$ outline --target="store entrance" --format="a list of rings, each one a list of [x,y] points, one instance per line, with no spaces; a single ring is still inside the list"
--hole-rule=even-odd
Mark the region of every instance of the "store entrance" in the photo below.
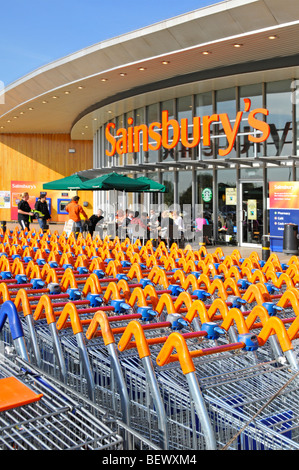
[[[261,244],[263,232],[263,187],[261,181],[251,181],[249,182],[241,182],[240,186],[241,194],[242,211],[240,232],[241,234],[241,245],[244,246],[249,245],[249,246]]]

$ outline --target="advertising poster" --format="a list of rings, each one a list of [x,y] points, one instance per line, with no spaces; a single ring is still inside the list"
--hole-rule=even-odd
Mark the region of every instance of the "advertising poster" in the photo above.
[[[270,182],[269,185],[270,219],[270,247],[272,251],[283,251],[283,241],[284,225],[288,223],[299,224],[299,182]]]
[[[29,181],[11,181],[11,197],[10,201],[11,215],[11,220],[18,220],[18,205],[22,192],[29,192],[29,200],[28,202],[31,208],[34,209],[35,203],[40,194],[43,190],[43,182]],[[47,191],[47,200],[49,207],[52,222],[65,222],[67,219],[67,215],[60,213],[57,209],[60,201],[69,201],[71,197],[69,193],[61,193],[57,191]],[[61,197],[63,194],[67,197]],[[37,223],[36,219],[33,223]]]
[[[0,209],[9,209],[11,206],[11,196],[10,191],[0,191]]]
[[[256,220],[257,218],[257,201],[252,199],[248,199],[248,220]]]
[[[237,203],[237,189],[235,188],[226,188],[226,205],[236,205]]]

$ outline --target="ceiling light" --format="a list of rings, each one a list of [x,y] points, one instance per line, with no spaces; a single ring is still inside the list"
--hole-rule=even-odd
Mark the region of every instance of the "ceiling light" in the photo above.
[[[43,104],[47,104],[48,102],[45,100],[42,101]]]
[[[70,91],[65,91],[64,94],[68,95],[69,93],[70,95]]]
[[[166,60],[161,62],[163,63],[161,64],[166,65],[170,63],[170,62]]]
[[[278,38],[279,37],[275,35],[271,35],[267,37],[269,38],[267,39],[273,40]]]
[[[87,125],[85,126],[86,130],[89,126]]]
[[[108,79],[104,78],[102,78],[101,81],[104,82],[108,81]]]
[[[30,110],[30,111],[34,109],[35,108],[29,107],[28,110]]]
[[[236,48],[239,48],[243,46],[243,44],[234,44],[235,49]]]
[[[0,128],[3,129],[4,129],[4,126],[1,126]]]
[[[11,121],[12,120],[7,120],[7,123],[10,123]]]
[[[94,121],[97,121],[97,118],[93,118]]]
[[[79,91],[80,90],[84,88],[83,86],[78,86]]]
[[[139,67],[138,69],[139,71],[143,71],[147,69],[144,67]]]
[[[51,97],[54,99],[58,99],[60,97],[56,96]]]
[[[122,72],[121,74],[120,72],[120,76],[124,77],[125,76],[128,74]]]
[[[211,52],[207,51],[203,51],[202,53],[203,55],[207,55],[211,54]]]
[[[18,116],[14,116],[14,119],[18,119]]]
[[[21,110],[20,115],[23,115],[25,113],[22,111]]]

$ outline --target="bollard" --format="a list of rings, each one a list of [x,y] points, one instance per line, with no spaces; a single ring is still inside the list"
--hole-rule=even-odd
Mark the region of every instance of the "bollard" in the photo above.
[[[267,236],[263,236],[262,239],[262,259],[263,261],[267,261],[270,255],[270,241]]]

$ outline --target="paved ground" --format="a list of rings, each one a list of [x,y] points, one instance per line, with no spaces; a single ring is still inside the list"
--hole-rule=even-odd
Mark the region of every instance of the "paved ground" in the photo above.
[[[255,251],[259,256],[262,260],[262,248],[250,247],[228,246],[221,245],[224,255],[228,255],[232,253],[236,249],[238,250],[243,258],[245,258],[249,256],[251,252]],[[56,223],[58,224],[52,223],[54,224],[50,224],[50,229],[52,233],[57,230],[59,234],[63,232],[64,224],[62,223]],[[276,252],[280,262],[287,263],[292,256],[284,253]],[[12,230],[19,225],[15,222],[7,222],[7,230]],[[217,245],[213,246],[206,246],[208,252],[214,252],[217,247]],[[197,243],[191,243],[192,248],[197,249],[200,247]],[[34,226],[39,231],[39,227],[37,223],[31,224],[31,230]]]

